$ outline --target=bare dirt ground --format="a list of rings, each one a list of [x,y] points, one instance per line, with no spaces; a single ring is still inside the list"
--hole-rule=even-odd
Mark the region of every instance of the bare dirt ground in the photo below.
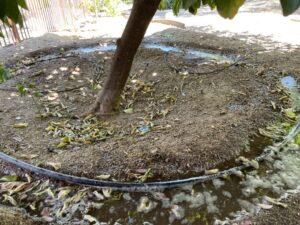
[[[300,212],[300,196],[296,195],[285,202],[290,206],[286,207],[288,208],[276,207],[269,211],[263,211],[258,217],[253,220],[253,224],[266,225],[280,225],[284,224],[293,225],[297,225],[299,224]]]
[[[151,42],[157,39],[184,48],[204,49],[234,56],[241,55],[246,60],[215,74],[205,74],[205,71],[210,71],[227,66],[222,64],[201,64],[203,59],[184,59],[171,53],[168,56],[168,62],[183,71],[179,74],[165,62],[165,55],[161,50],[141,49],[136,58],[129,83],[124,94],[120,114],[105,121],[83,120],[77,118],[89,108],[95,98],[97,91],[93,91],[89,82],[93,77],[93,61],[102,60],[104,72],[99,81],[102,85],[110,65],[111,54],[87,54],[83,56],[67,57],[39,62],[37,57],[27,58],[16,72],[21,74],[2,86],[13,88],[20,83],[32,91],[42,92],[49,90],[53,91],[41,97],[36,97],[32,94],[21,96],[19,92],[1,91],[2,114],[1,139],[5,152],[20,158],[25,157],[28,161],[37,165],[46,166],[49,162],[59,164],[59,172],[91,177],[107,174],[116,179],[134,180],[139,172],[150,169],[157,179],[181,177],[211,169],[247,151],[249,143],[259,128],[275,120],[282,103],[276,90],[280,74],[285,67],[276,68],[278,60],[285,59],[290,53],[279,55],[274,59],[274,53],[266,53],[256,54],[257,46],[251,46],[244,43],[221,38],[211,35],[206,35],[178,30],[168,30],[151,38]],[[294,74],[297,69],[292,60],[285,60],[286,70]],[[28,123],[28,127],[20,130],[12,125],[19,123]],[[70,91],[61,90],[83,85],[84,87]],[[278,107],[273,110],[271,101]],[[65,140],[68,136],[71,140]],[[24,63],[29,66],[23,67]]]

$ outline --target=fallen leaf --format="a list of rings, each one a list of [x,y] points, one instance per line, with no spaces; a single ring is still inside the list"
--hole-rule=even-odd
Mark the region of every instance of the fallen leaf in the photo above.
[[[27,180],[28,183],[31,183],[32,182],[32,178],[29,176],[31,175],[25,174],[25,176]]]
[[[271,209],[273,206],[272,205],[259,203],[260,204],[257,204],[260,208],[265,209]]]
[[[31,160],[38,157],[40,155],[36,154],[21,154],[17,156],[19,157],[18,158],[24,159],[27,160]]]
[[[49,197],[54,198],[55,198],[55,196],[53,192],[50,188],[49,188],[45,189],[45,190],[34,193],[35,196],[40,196],[44,194],[47,194]]]
[[[287,117],[291,119],[296,119],[297,115],[296,117],[296,114],[292,108],[289,108],[284,110]]]
[[[103,208],[101,207],[105,204],[103,203],[90,202],[90,205],[88,205],[92,208],[97,209]]]
[[[71,191],[71,189],[65,189],[61,190],[58,194],[58,199],[61,199],[66,197]]]
[[[36,202],[33,202],[33,203],[29,205],[30,209],[33,211],[37,210],[36,209]]]
[[[276,106],[275,102],[271,101],[271,104],[274,110],[276,110]]]
[[[149,168],[145,173],[145,174],[138,177],[140,182],[144,183],[142,182],[144,182],[149,178],[153,177],[153,173],[151,172],[151,168]]]
[[[98,200],[104,200],[104,196],[98,192],[96,191],[93,192],[93,193],[96,197]]]
[[[12,126],[15,128],[24,128],[28,127],[28,123],[17,123]]]
[[[215,174],[219,172],[219,169],[212,169],[210,170],[206,170],[205,173],[207,175]]]
[[[100,222],[94,217],[90,215],[84,215],[84,218],[82,219],[89,221],[87,222],[94,223],[96,225],[100,225]]]
[[[59,170],[61,167],[61,163],[49,162],[47,162],[46,165],[51,167],[55,170]]]
[[[286,208],[289,206],[287,204],[283,203],[276,199],[266,196],[265,195],[264,199],[269,202],[275,205],[280,206],[284,208]]]
[[[125,113],[130,114],[132,114],[134,112],[133,109],[134,108],[129,108],[122,111]]]
[[[110,198],[111,196],[112,190],[110,189],[103,189],[102,191],[103,195],[107,198]]]
[[[16,206],[17,206],[17,204],[16,200],[12,197],[8,195],[4,194],[3,196],[4,198],[4,202],[9,202],[11,205]]]
[[[60,142],[57,146],[57,148],[63,148],[67,146],[69,144],[65,142]]]
[[[100,175],[95,178],[97,178],[101,180],[106,180],[110,178],[110,175],[108,174],[102,174],[104,175]]]
[[[0,178],[0,182],[12,182],[17,181],[17,178],[19,178],[15,175],[10,175],[8,176],[4,176]]]
[[[9,195],[12,195],[21,191],[22,191],[27,188],[30,184],[25,182],[24,183],[20,183],[20,185],[19,185],[14,189],[10,191],[9,190]]]

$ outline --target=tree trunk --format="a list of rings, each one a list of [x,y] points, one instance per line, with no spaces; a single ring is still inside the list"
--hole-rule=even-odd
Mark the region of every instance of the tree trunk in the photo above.
[[[130,72],[133,60],[138,48],[142,41],[146,31],[153,17],[159,6],[160,0],[134,0],[133,7],[131,13],[124,31],[120,39],[117,40],[117,48],[114,56],[109,75],[105,83],[103,89],[99,93],[95,104],[90,113],[97,114],[101,116],[109,115],[119,109],[120,98]]]
[[[11,19],[8,19],[8,22],[10,25],[12,32],[15,43],[20,43],[21,39],[16,25]]]

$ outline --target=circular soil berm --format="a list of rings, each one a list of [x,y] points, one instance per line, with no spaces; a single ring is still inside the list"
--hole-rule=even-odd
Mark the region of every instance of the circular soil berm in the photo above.
[[[278,94],[273,91],[278,81],[277,72],[272,71],[273,76],[268,75],[269,71],[263,65],[269,57],[267,53],[258,55],[244,43],[213,36],[197,37],[194,33],[174,32],[170,31],[155,36],[148,40],[140,48],[134,62],[130,77],[122,97],[120,113],[105,120],[89,117],[83,119],[79,117],[90,108],[108,73],[114,50],[113,43],[95,43],[94,47],[81,46],[41,51],[23,58],[17,63],[10,63],[12,78],[1,85],[0,97],[1,101],[1,125],[0,138],[3,151],[15,157],[39,166],[56,170],[64,173],[94,178],[128,180],[134,181],[145,178],[143,174],[147,172],[148,179],[157,180],[185,177],[199,173],[206,169],[212,169],[229,160],[249,150],[257,129],[275,118],[280,105]],[[272,60],[268,60],[268,65],[277,63]],[[271,100],[276,107],[275,111],[272,106]],[[232,65],[236,60],[240,61]]]

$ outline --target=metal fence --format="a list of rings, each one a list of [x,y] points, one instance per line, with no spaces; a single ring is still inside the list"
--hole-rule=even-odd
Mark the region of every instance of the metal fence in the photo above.
[[[24,25],[25,26],[21,27],[12,23],[8,26],[0,22],[0,32],[1,30],[5,38],[0,38],[0,46],[4,46],[16,43],[33,36],[39,36],[47,32],[51,32],[58,31],[66,29],[72,30],[76,30],[76,22],[79,17],[84,17],[91,13],[88,9],[86,4],[86,0],[26,0],[29,10],[21,10],[22,16],[24,21]],[[94,12],[95,15],[98,12]]]

